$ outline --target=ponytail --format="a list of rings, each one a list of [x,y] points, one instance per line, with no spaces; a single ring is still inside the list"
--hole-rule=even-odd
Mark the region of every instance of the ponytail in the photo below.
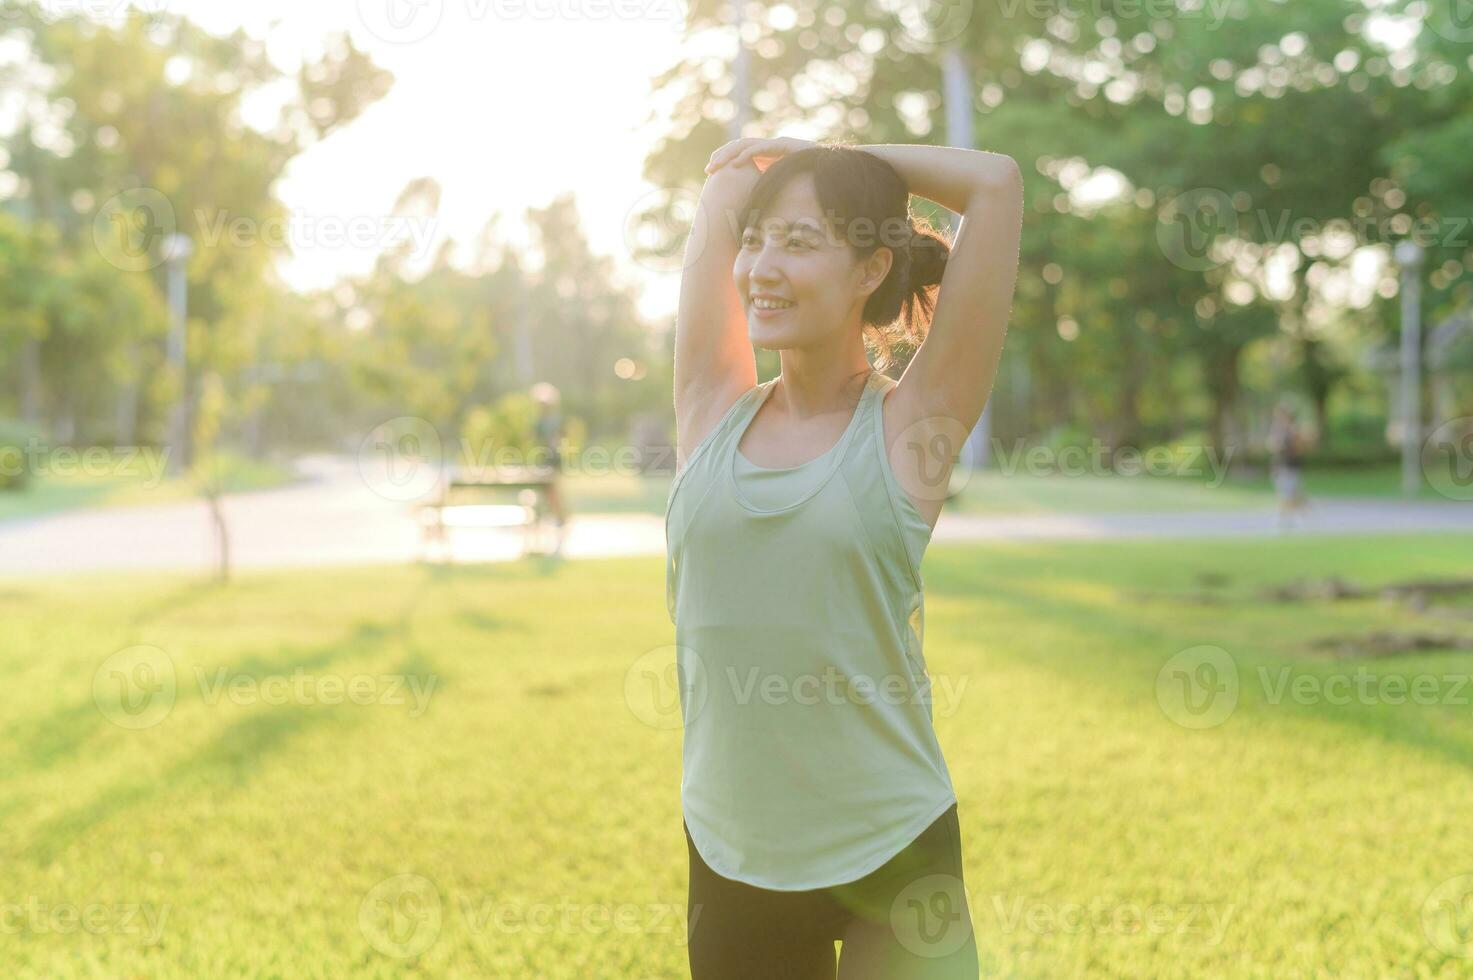
[[[867,335],[879,355],[876,365],[881,371],[895,365],[896,346],[913,350],[923,341],[932,320],[942,278],[950,255],[951,241],[927,223],[911,218],[907,246],[895,250],[891,269],[884,282],[870,297],[864,312]]]

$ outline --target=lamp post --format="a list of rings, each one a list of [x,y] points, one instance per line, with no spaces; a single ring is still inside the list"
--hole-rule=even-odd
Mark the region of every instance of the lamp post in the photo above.
[[[178,396],[171,409],[168,430],[168,452],[167,472],[177,476],[185,464],[182,458],[188,434],[188,386],[186,340],[187,294],[187,261],[193,252],[192,240],[185,234],[176,233],[168,236],[163,243],[167,265],[167,290],[170,313],[170,328],[167,344],[167,356],[171,369],[180,382]]]
[[[1396,245],[1394,254],[1401,270],[1401,367],[1400,404],[1402,443],[1402,487],[1404,496],[1415,497],[1421,489],[1421,452],[1422,430],[1420,404],[1420,332],[1420,270],[1424,256],[1424,249],[1415,240],[1405,239]]]

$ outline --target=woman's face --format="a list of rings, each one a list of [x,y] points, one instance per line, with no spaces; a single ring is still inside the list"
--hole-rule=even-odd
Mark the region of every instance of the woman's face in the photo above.
[[[804,173],[789,181],[759,220],[743,230],[741,245],[733,266],[734,282],[746,313],[749,336],[755,346],[765,349],[784,349],[825,342],[857,320],[870,293],[882,283],[892,260],[890,249],[882,247],[861,263],[840,232],[822,217],[811,175]],[[777,310],[760,309],[755,301],[768,296],[789,305]]]

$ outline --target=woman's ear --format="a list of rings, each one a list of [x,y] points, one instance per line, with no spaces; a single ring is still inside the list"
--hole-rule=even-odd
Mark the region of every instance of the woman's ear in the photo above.
[[[893,264],[894,255],[891,249],[886,246],[879,246],[871,255],[864,260],[860,287],[868,294],[877,289],[885,280]]]

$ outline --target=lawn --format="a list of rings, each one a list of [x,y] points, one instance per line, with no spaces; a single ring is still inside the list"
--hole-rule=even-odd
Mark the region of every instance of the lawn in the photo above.
[[[638,682],[674,656],[658,558],[472,567],[378,567],[244,574],[225,590],[172,574],[0,580],[0,957],[8,976],[677,978],[685,975],[685,847],[680,824],[678,712]],[[934,684],[936,725],[958,792],[971,909],[986,977],[1467,977],[1473,950],[1453,929],[1473,863],[1473,687],[1473,654],[1432,651],[1395,659],[1335,663],[1304,652],[1309,639],[1380,628],[1473,634],[1473,622],[1376,599],[1271,604],[1255,598],[1258,587],[1332,573],[1363,584],[1472,573],[1473,535],[1194,542],[935,545],[926,557],[926,653]],[[1390,677],[1431,680],[1435,703],[1397,703]],[[1206,717],[1177,692],[1184,677],[1210,696]],[[1336,696],[1352,678],[1372,699]]]

